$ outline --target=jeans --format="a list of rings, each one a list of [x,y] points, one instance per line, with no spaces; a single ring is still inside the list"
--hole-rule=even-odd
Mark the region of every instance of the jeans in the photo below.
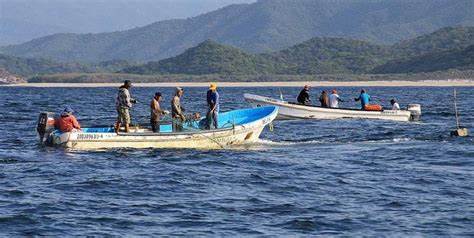
[[[217,129],[218,129],[218,112],[216,111],[208,111],[207,115],[206,116],[207,125],[206,129],[211,129],[211,126],[214,125],[214,128]]]

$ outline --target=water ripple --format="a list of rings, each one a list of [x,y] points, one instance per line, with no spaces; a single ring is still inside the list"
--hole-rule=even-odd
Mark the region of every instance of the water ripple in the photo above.
[[[473,208],[474,166],[474,137],[452,138],[448,134],[454,125],[452,107],[437,99],[448,90],[443,88],[368,88],[373,95],[395,95],[402,104],[422,101],[423,121],[416,123],[357,120],[315,121],[283,121],[274,123],[274,132],[264,131],[261,140],[254,145],[239,146],[220,151],[192,150],[120,149],[85,152],[38,146],[34,128],[39,110],[58,112],[64,104],[70,104],[76,111],[80,121],[86,124],[112,124],[114,119],[113,98],[116,89],[108,88],[70,89],[36,88],[0,88],[1,122],[0,135],[0,236],[265,236],[444,236],[472,236],[474,232]],[[223,88],[221,92],[223,111],[248,105],[241,99],[244,92],[273,96],[279,94],[278,88]],[[473,88],[459,88],[463,126],[474,128]],[[205,97],[205,89],[193,88],[187,90],[183,102],[192,111],[201,111],[206,102],[194,99]],[[134,88],[132,92],[141,102],[146,102],[156,89],[148,88]],[[145,120],[148,115],[147,102],[133,108],[134,119]],[[287,99],[298,93],[298,88],[287,88],[282,91]],[[359,91],[355,88],[344,88],[345,98],[350,98]],[[173,89],[163,87],[166,108]],[[352,102],[345,102],[345,106],[358,106]]]

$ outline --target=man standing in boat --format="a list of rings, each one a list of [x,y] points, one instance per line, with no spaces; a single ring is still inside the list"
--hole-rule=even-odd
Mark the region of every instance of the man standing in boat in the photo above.
[[[173,131],[181,131],[183,128],[183,123],[184,123],[186,119],[184,113],[185,109],[181,106],[180,99],[183,95],[184,91],[181,87],[177,87],[176,90],[175,96],[173,98],[171,102],[172,116],[172,125]]]
[[[299,94],[297,98],[297,102],[300,104],[307,105],[311,105],[311,101],[309,93],[309,89],[310,89],[309,85],[305,85],[304,87]]]
[[[355,98],[355,101],[361,101],[361,109],[365,111],[366,105],[369,105],[370,97],[370,95],[366,93],[365,89],[362,89],[360,94],[358,98]]]
[[[130,110],[132,107],[134,102],[136,104],[136,100],[132,98],[129,91],[132,86],[131,81],[127,80],[125,80],[123,85],[119,88],[118,94],[116,98],[116,109],[118,114],[117,121],[115,127],[115,132],[119,132],[121,125],[124,125],[126,134],[130,132],[129,126],[130,124]]]
[[[333,89],[331,95],[329,95],[329,104],[330,108],[339,108],[339,102],[343,102],[343,101],[338,94],[336,89]]]
[[[321,94],[319,99],[321,106],[321,107],[328,108],[329,106],[329,98],[327,93],[326,90],[323,90]]]
[[[161,110],[160,103],[162,99],[162,95],[160,92],[156,92],[150,104],[151,116],[150,121],[152,129],[153,132],[158,133],[160,132],[160,124],[161,116],[168,114],[169,112],[165,110]]]
[[[207,124],[206,129],[211,129],[213,123],[215,129],[219,128],[218,127],[218,115],[220,107],[219,104],[219,95],[217,91],[217,85],[213,82],[210,86],[209,90],[207,91],[207,95],[208,111],[206,117]]]

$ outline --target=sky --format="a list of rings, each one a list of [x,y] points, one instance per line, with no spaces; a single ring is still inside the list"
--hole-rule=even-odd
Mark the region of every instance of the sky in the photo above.
[[[230,4],[251,3],[257,0],[0,0],[0,44],[22,42],[40,36],[56,33],[89,33],[108,32],[128,29],[149,24],[158,21],[170,19],[191,17],[223,7]]]

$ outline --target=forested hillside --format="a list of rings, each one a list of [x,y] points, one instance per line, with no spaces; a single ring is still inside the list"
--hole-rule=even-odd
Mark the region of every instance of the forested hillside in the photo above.
[[[106,61],[98,63],[59,63],[52,60],[14,57],[0,54],[0,67],[5,69],[12,73],[23,76],[28,76],[61,73],[97,73],[116,72],[138,74],[175,74],[198,75],[214,74],[227,75],[267,75],[271,74],[290,75],[341,74],[361,74],[372,73],[383,74],[392,73],[428,72],[452,69],[472,69],[472,47],[474,43],[474,27],[452,27],[389,46],[380,45],[358,40],[339,38],[317,37],[286,49],[272,53],[254,54],[246,52],[235,47],[223,45],[211,40],[207,40],[177,56],[159,61],[153,61],[142,65],[132,64],[127,61],[121,60]]]
[[[95,64],[66,63],[59,63],[51,60],[39,58],[21,58],[0,54],[0,68],[7,70],[14,74],[26,77],[28,76],[39,75],[61,73],[82,72],[86,72],[90,73],[95,72],[113,72],[133,65],[128,62],[119,60],[102,62]]]
[[[376,1],[342,0],[261,0],[255,3],[233,5],[189,19],[163,21],[124,31],[96,34],[57,34],[33,40],[23,44],[0,48],[3,53],[23,57],[42,57],[60,61],[75,62],[97,62],[118,59],[147,62],[175,56],[208,39],[227,45],[236,47],[252,53],[257,53],[277,51],[308,40],[315,37],[337,37],[358,39],[379,44],[390,44],[434,31],[442,27],[459,25],[474,26],[474,0],[380,0]]]
[[[225,46],[209,40],[175,57],[130,68],[126,68],[120,72],[126,73],[147,74],[192,74],[196,75],[211,74],[275,74],[300,75],[348,73],[353,74],[376,73],[384,74],[389,73],[430,72],[454,68],[459,69],[471,69],[470,63],[473,56],[469,54],[472,48],[465,47],[474,44],[474,27],[444,28],[430,34],[422,36],[390,46],[379,45],[357,40],[338,38],[315,38],[281,51],[269,54],[250,54],[233,47]]]
[[[150,62],[144,65],[127,68],[122,71],[126,73],[141,74],[192,74],[196,75],[209,74],[251,74],[272,73],[273,64],[262,56],[246,53],[239,49],[229,46],[225,46],[209,40],[207,40],[195,47],[189,49],[182,54],[175,57],[155,62]]]
[[[429,72],[449,70],[453,69],[464,70],[474,70],[474,44],[464,49],[458,49],[440,52],[439,51],[418,56],[406,59],[398,59],[377,67],[371,71],[373,73],[381,73],[385,74],[396,73],[412,73]]]
[[[314,38],[310,40],[292,47],[288,49],[264,56],[264,57],[273,61],[276,65],[274,73],[281,74],[316,74],[339,73],[362,73],[367,72],[376,66],[386,61],[390,56],[390,48],[385,46],[378,45],[367,42],[356,40],[337,38]]]
[[[413,56],[420,55],[428,53],[439,52],[449,50],[457,50],[462,49],[474,44],[474,27],[447,27],[438,30],[432,33],[420,36],[413,39],[403,41],[392,46],[393,54],[395,54],[399,57]]]

